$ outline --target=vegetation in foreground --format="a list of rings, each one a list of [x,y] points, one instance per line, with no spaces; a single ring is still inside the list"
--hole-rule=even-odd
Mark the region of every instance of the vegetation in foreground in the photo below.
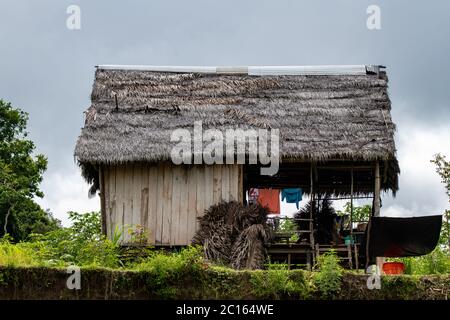
[[[11,281],[17,281],[17,275],[11,277],[12,270],[48,268],[55,270],[72,265],[80,266],[85,270],[96,270],[96,272],[120,272],[113,275],[118,277],[118,286],[125,286],[124,281],[131,285],[139,285],[133,281],[121,279],[131,276],[142,275],[140,282],[151,296],[162,298],[188,297],[191,293],[193,298],[211,297],[224,298],[237,298],[254,297],[262,299],[280,299],[289,298],[298,299],[321,298],[328,299],[339,298],[347,294],[348,288],[344,290],[343,285],[354,277],[359,277],[355,272],[345,271],[339,266],[338,258],[333,252],[321,256],[315,268],[315,273],[302,270],[287,270],[285,265],[277,264],[268,264],[266,270],[249,271],[249,270],[238,271],[222,266],[214,265],[203,259],[202,247],[189,247],[176,252],[157,251],[144,247],[134,247],[124,250],[118,243],[119,233],[116,241],[112,241],[101,235],[100,215],[94,212],[85,214],[71,213],[72,226],[51,231],[44,235],[32,235],[30,241],[14,243],[4,237],[0,242],[0,292],[2,283],[7,285]],[[419,275],[447,275],[447,289],[450,285],[450,258],[447,251],[439,248],[430,255],[417,258],[409,258],[406,272],[414,276],[407,278],[407,288],[420,286]],[[357,286],[365,288],[365,281],[355,279]],[[394,286],[389,279],[385,281],[387,286]],[[126,287],[134,292],[136,288]]]
[[[113,240],[107,239],[101,232],[101,225],[100,214],[96,212],[81,214],[74,212],[70,212],[69,217],[72,222],[72,226],[58,229],[42,234],[30,234],[30,241],[14,243],[7,236],[0,239],[0,266],[18,266],[65,267],[71,265],[76,265],[82,267],[99,267],[115,269],[134,269],[138,270],[147,269],[162,270],[164,264],[165,272],[170,268],[177,269],[187,260],[192,265],[198,264],[204,266],[213,265],[196,256],[201,256],[201,247],[192,247],[176,252],[157,251],[150,247],[140,247],[123,248],[118,244],[121,234],[118,230]],[[450,255],[446,248],[439,246],[430,254],[422,257],[406,258],[400,259],[406,264],[406,274],[425,275],[450,273]],[[325,255],[319,259],[318,265],[327,266],[331,256]],[[279,264],[267,264],[267,270],[283,270],[283,266]],[[338,265],[329,266],[330,273],[339,271]],[[135,242],[142,242],[142,235],[140,231],[136,237]],[[135,230],[130,227],[129,232],[133,235]]]

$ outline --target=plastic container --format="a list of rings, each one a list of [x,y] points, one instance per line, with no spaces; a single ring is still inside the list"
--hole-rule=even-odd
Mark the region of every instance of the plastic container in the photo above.
[[[344,244],[347,245],[352,245],[354,244],[354,240],[353,240],[352,236],[348,235],[350,236],[345,236],[344,239]]]
[[[385,274],[392,275],[399,275],[404,273],[405,267],[404,263],[400,262],[385,262],[383,265],[383,271]]]

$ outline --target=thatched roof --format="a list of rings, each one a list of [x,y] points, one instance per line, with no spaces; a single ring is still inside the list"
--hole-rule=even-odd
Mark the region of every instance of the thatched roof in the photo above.
[[[114,164],[132,162],[156,162],[170,160],[170,151],[174,144],[169,141],[173,129],[184,128],[191,130],[195,120],[202,120],[204,129],[251,128],[278,128],[280,132],[280,152],[283,160],[322,161],[330,159],[339,159],[364,161],[385,160],[391,164],[391,175],[398,175],[398,166],[395,154],[394,134],[395,128],[390,115],[390,102],[387,91],[388,81],[385,72],[378,72],[378,67],[323,69],[310,69],[303,67],[285,68],[287,75],[283,75],[283,67],[280,72],[265,72],[261,68],[252,75],[249,68],[223,69],[223,73],[206,69],[192,69],[168,70],[145,68],[108,67],[97,67],[91,99],[92,103],[86,114],[86,122],[76,143],[75,156],[81,164]]]

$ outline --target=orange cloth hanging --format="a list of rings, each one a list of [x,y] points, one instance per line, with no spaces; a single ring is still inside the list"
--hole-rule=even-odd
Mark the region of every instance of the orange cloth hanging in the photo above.
[[[280,212],[280,190],[278,189],[259,189],[258,201],[260,205],[264,207],[268,207],[270,213],[275,214],[279,214]]]

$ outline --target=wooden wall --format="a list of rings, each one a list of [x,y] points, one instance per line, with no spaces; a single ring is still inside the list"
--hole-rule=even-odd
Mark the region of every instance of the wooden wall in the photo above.
[[[188,245],[198,227],[197,217],[202,216],[211,205],[224,201],[243,201],[243,182],[241,165],[205,165],[177,166],[170,163],[162,163],[157,165],[143,164],[132,164],[124,166],[102,166],[100,177],[100,189],[102,213],[107,236],[111,238],[117,225],[122,232],[123,236],[122,242],[126,243],[130,241],[129,228],[138,224],[144,226],[148,234],[149,244],[156,245]]]

